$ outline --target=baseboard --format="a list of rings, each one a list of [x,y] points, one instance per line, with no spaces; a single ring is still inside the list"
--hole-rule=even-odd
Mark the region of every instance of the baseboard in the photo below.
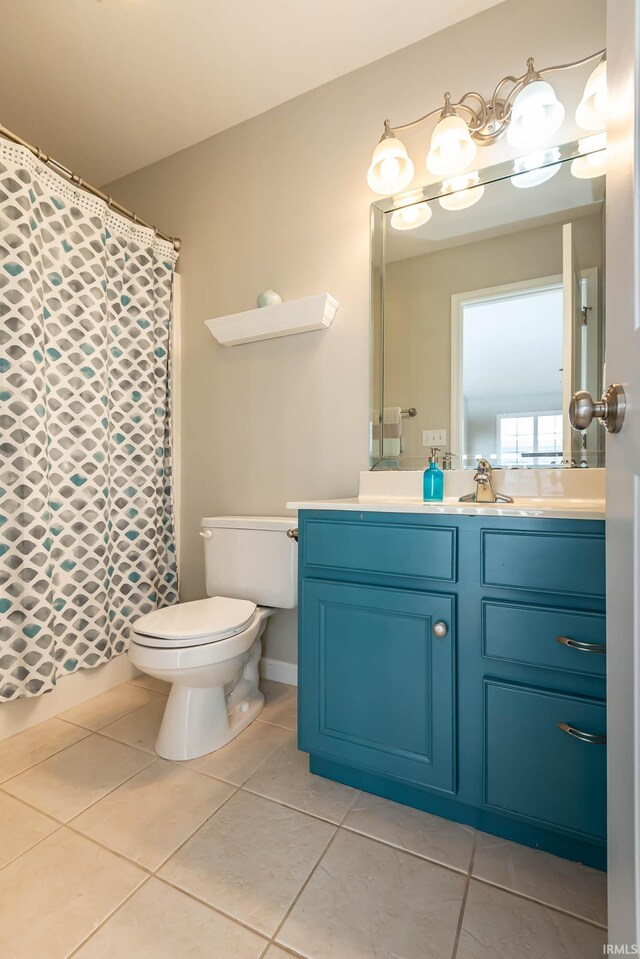
[[[260,673],[263,678],[282,683],[294,686],[298,686],[298,669],[296,664],[266,658],[262,658],[260,662]]]
[[[139,672],[125,653],[93,669],[82,669],[72,674],[61,677],[57,685],[52,691],[37,697],[24,698],[0,704],[0,741],[36,725],[137,676]]]

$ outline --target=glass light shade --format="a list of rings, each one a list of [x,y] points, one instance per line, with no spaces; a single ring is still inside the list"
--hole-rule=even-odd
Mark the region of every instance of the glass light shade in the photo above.
[[[514,174],[511,178],[511,182],[515,187],[523,189],[537,186],[552,178],[559,171],[561,163],[553,164],[554,160],[560,160],[560,149],[555,147],[545,151],[541,151],[518,158],[514,162]]]
[[[515,147],[529,147],[545,140],[558,130],[564,119],[565,112],[562,104],[557,98],[552,86],[544,80],[538,79],[530,81],[517,95],[513,104],[507,134],[508,143]]]
[[[380,141],[374,149],[367,177],[368,186],[375,192],[384,196],[403,191],[413,179],[414,167],[403,144],[396,136],[389,136]]]
[[[438,176],[453,176],[460,173],[472,163],[477,153],[477,147],[471,136],[467,125],[463,118],[455,115],[450,115],[439,120],[432,134],[430,149],[426,159],[426,164],[429,171]]]
[[[429,221],[432,215],[432,209],[426,201],[405,206],[394,211],[391,216],[391,226],[397,230],[403,231],[415,229],[423,225]]]
[[[606,148],[607,140],[606,133],[602,133],[589,137],[580,139],[578,143],[580,152],[586,154],[573,160],[570,169],[573,176],[579,179],[590,179],[606,174],[606,168],[607,152]]]
[[[576,121],[579,127],[585,130],[602,130],[606,128],[607,122],[607,84],[606,61],[603,61],[596,67],[587,80],[582,98],[576,110]]]
[[[476,171],[443,181],[442,186],[443,191],[446,195],[440,197],[439,202],[443,209],[450,211],[458,211],[470,207],[479,201],[484,193],[484,185],[479,185],[479,173]]]

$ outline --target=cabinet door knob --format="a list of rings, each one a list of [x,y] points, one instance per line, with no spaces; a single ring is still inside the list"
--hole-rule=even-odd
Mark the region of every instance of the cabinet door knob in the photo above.
[[[445,638],[448,632],[448,628],[447,624],[442,621],[438,621],[433,625],[432,630],[434,636],[438,638]]]

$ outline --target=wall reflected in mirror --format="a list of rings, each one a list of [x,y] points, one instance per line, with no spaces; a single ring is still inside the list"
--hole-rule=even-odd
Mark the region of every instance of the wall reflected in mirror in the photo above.
[[[601,395],[604,354],[604,221],[605,175],[580,179],[570,170],[578,149],[574,144],[555,150],[556,162],[512,178],[513,164],[482,172],[486,182],[448,185],[445,196],[432,187],[374,205],[372,212],[372,388],[370,436],[372,468],[385,469],[424,469],[431,445],[439,448],[439,458],[458,468],[474,468],[479,457],[486,457],[495,467],[512,468],[604,465],[603,429],[595,421],[585,433],[572,432],[566,415],[572,392],[585,388],[595,397]]]

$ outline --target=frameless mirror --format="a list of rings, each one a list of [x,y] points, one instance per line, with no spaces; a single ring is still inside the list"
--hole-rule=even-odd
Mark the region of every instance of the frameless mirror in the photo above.
[[[566,418],[570,397],[578,388],[600,397],[604,356],[604,151],[585,152],[583,143],[566,145],[520,163],[523,172],[516,176],[513,161],[458,182],[428,187],[372,205],[372,389],[370,431],[371,466],[380,469],[424,469],[431,447],[438,447],[440,461],[455,468],[474,468],[479,456],[502,468],[604,465],[603,430],[595,421],[584,434],[572,431]]]

